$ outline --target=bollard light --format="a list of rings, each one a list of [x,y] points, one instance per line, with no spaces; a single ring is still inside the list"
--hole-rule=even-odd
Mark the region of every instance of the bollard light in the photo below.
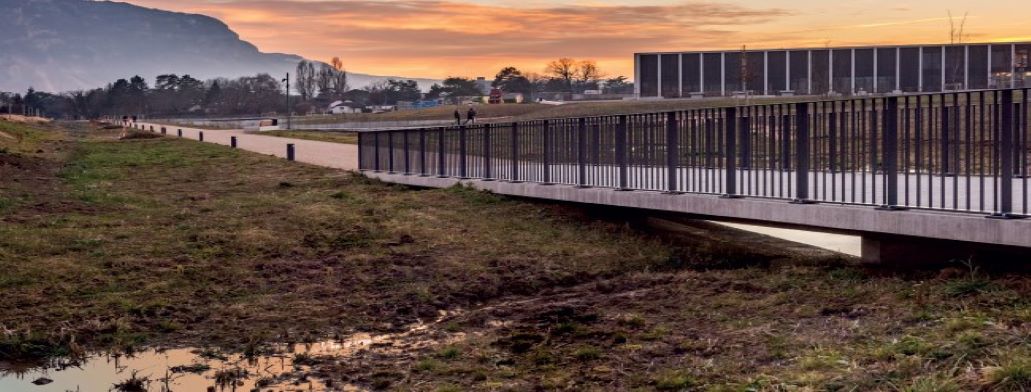
[[[198,134],[198,140],[203,142],[204,140],[204,133],[203,131],[199,131]]]
[[[295,159],[295,145],[293,144],[287,144],[287,160],[290,161],[294,161]]]
[[[231,136],[230,140],[230,144],[231,148],[237,148],[237,137],[235,136]]]

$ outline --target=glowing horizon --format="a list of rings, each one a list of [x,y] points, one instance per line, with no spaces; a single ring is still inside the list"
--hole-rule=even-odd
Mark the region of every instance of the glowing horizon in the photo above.
[[[561,57],[596,60],[606,75],[633,77],[633,52],[729,50],[746,46],[750,49],[839,46],[950,43],[948,9],[957,24],[968,11],[963,40],[967,42],[1031,41],[1031,32],[1018,9],[1028,7],[1014,0],[983,2],[973,5],[955,0],[860,0],[840,2],[810,0],[692,1],[658,0],[626,2],[607,0],[527,0],[515,5],[501,0],[369,0],[343,1],[286,0],[128,0],[137,5],[212,16],[220,19],[263,52],[290,53],[325,62],[338,55],[350,71],[370,74],[439,79],[449,76],[490,77],[504,66],[516,66],[525,72],[542,73],[546,62]]]

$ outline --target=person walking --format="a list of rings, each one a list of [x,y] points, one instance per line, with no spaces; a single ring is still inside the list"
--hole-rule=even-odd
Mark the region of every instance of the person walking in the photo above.
[[[474,107],[470,106],[470,107],[467,113],[467,118],[466,123],[468,124],[470,123],[475,124],[477,113]]]
[[[462,119],[460,111],[459,111],[457,107],[454,112],[454,116],[456,123],[456,125],[462,125]]]

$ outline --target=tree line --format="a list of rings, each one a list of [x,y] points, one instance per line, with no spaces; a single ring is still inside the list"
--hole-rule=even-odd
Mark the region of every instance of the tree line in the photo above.
[[[117,80],[101,88],[73,91],[57,94],[29,89],[25,94],[0,92],[0,113],[37,114],[52,118],[91,119],[107,116],[138,115],[161,116],[212,116],[257,115],[287,112],[287,102],[284,84],[287,80],[261,74],[232,79],[219,78],[202,81],[189,75],[166,74],[155,77],[153,86],[140,76]],[[298,64],[292,80],[295,100],[290,104],[295,113],[317,112],[336,100],[351,101],[355,106],[378,105],[393,105],[400,101],[478,96],[485,94],[475,79],[450,76],[424,93],[414,80],[390,79],[374,83],[361,89],[351,89],[348,83],[348,74],[339,58],[334,58],[328,64],[304,60]],[[583,93],[588,90],[599,90],[604,93],[628,94],[633,92],[633,84],[624,76],[607,78],[594,61],[562,58],[546,64],[545,74],[526,73],[514,67],[505,67],[496,74],[490,85],[507,93],[520,93],[532,98],[541,92]]]

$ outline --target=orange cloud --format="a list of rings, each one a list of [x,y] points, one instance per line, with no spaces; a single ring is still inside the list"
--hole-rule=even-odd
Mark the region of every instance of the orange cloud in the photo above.
[[[294,53],[322,61],[339,55],[350,69],[368,73],[426,77],[490,75],[502,66],[514,65],[531,72],[540,72],[547,61],[558,57],[593,58],[611,75],[632,75],[632,52],[654,50],[704,45],[715,46],[736,34],[734,26],[763,23],[788,15],[788,11],[772,8],[753,8],[713,3],[690,3],[669,5],[627,6],[594,5],[590,6],[514,7],[436,0],[317,2],[282,0],[245,1],[239,0],[212,2],[201,0],[140,0],[132,2],[145,6],[206,14],[222,19],[244,38],[251,41],[264,51]]]
[[[335,56],[341,57],[349,69],[365,73],[414,77],[489,76],[504,66],[514,65],[528,72],[541,72],[545,62],[560,57],[595,59],[607,74],[633,76],[633,52],[656,51],[731,49],[747,44],[749,48],[772,48],[806,46],[939,42],[946,37],[943,15],[932,2],[949,0],[920,1],[922,12],[905,5],[882,9],[817,0],[780,0],[771,2],[798,9],[770,6],[771,1],[755,1],[756,7],[716,2],[675,2],[659,5],[613,5],[603,0],[568,2],[548,2],[525,0],[514,6],[507,2],[471,2],[477,0],[360,0],[338,1],[268,0],[130,0],[138,5],[205,14],[220,18],[241,35],[264,51],[292,53],[323,61]],[[996,40],[1001,36],[1024,35],[1021,22],[1017,21],[1004,28],[993,25],[993,33],[970,31],[969,39]],[[995,14],[1003,11],[987,8],[983,12]],[[1000,26],[997,14],[992,23]]]

